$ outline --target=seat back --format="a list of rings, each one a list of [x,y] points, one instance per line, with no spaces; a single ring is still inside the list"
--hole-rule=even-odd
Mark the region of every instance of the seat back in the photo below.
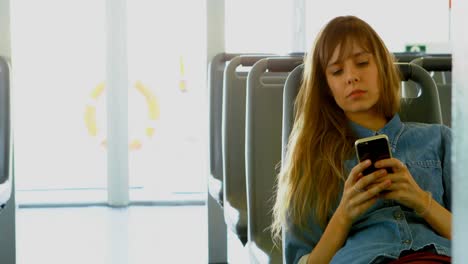
[[[401,71],[403,81],[415,81],[421,88],[421,92],[419,97],[408,99],[402,99],[400,113],[401,120],[428,123],[442,123],[442,117],[438,90],[436,84],[430,76],[428,72],[421,68],[420,66],[409,63],[396,63]],[[294,103],[302,81],[304,65],[300,65],[289,74],[285,84],[283,108],[283,150],[285,150],[294,121]]]
[[[224,216],[226,224],[238,237],[244,245],[247,241],[247,202],[245,168],[245,122],[246,94],[247,68],[242,71],[237,70],[241,67],[250,67],[258,61],[272,55],[244,55],[235,57],[228,63],[225,69],[224,74],[222,117],[222,154],[224,194]]]
[[[452,116],[451,112],[452,104],[452,85],[450,84],[437,84],[438,91],[439,95],[440,105],[441,105],[442,119],[445,126],[451,127],[452,121]]]
[[[452,59],[453,58],[449,55],[445,56],[433,57],[425,57],[416,59],[410,62],[416,64],[420,66],[431,73],[433,78],[436,83],[438,90],[441,107],[442,117],[444,125],[451,126],[451,107],[452,103],[451,92],[451,81]]]
[[[410,62],[415,59],[422,57],[426,55],[426,53],[420,52],[394,52],[393,54],[397,62],[409,63]]]
[[[428,123],[434,123],[441,124],[442,120],[438,95],[437,89],[436,85],[430,76],[428,72],[421,68],[420,66],[408,63],[398,63],[404,81],[412,80],[419,84],[421,88],[421,93],[419,97],[408,100],[402,100],[400,115],[402,121],[410,121]],[[304,65],[298,65],[289,75],[286,81],[284,89],[283,112],[282,135],[282,155],[284,160],[287,149],[288,140],[294,123],[294,104],[302,82]]]
[[[402,121],[409,121],[425,123],[436,123],[441,124],[443,123],[438,91],[437,86],[428,72],[418,65],[410,63],[396,63],[399,67],[403,81],[407,81],[411,80],[419,84],[421,90],[419,94],[419,97],[406,99],[402,99],[400,110],[400,117]]]
[[[410,62],[420,66],[426,70],[431,73],[431,75],[437,84],[451,84],[452,55],[450,54],[432,54],[425,57],[416,58]]]
[[[271,212],[274,200],[273,198],[277,167],[281,159],[281,135],[283,92],[284,84],[289,73],[293,69],[303,61],[303,56],[293,56],[289,57],[282,57],[262,59],[254,65],[248,75],[247,84],[246,127],[245,147],[248,207],[248,241],[247,246],[251,263],[282,263],[281,249],[274,247],[269,228],[272,222]]]
[[[411,63],[416,64],[420,66],[426,70],[430,72],[435,71],[443,72],[452,70],[452,58],[449,54],[445,56],[436,56],[422,57],[416,58],[411,61]]]
[[[2,57],[0,57],[0,207],[1,205],[0,212],[5,203],[10,199],[11,193],[11,181],[10,179],[12,171],[12,146],[11,129],[10,84],[9,75],[10,77],[9,66],[6,60]]]
[[[223,192],[222,183],[223,179],[222,162],[221,132],[222,120],[222,109],[223,87],[224,70],[227,63],[229,61],[240,54],[219,53],[210,61],[208,72],[209,96],[209,139],[210,173],[208,185],[210,195],[222,206],[223,202]]]
[[[283,95],[283,105],[282,138],[282,157],[281,161],[285,159],[286,151],[289,139],[289,136],[292,130],[294,122],[294,104],[302,82],[304,66],[303,64],[298,66],[289,74],[285,83]]]

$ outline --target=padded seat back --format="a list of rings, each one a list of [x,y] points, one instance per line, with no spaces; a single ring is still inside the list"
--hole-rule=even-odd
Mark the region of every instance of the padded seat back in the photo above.
[[[441,124],[443,123],[438,91],[435,83],[428,72],[418,65],[410,63],[395,63],[399,66],[403,81],[411,80],[419,84],[421,88],[421,92],[419,93],[419,97],[406,99],[402,99],[400,111],[400,117],[402,121],[408,121],[426,123],[436,123]]]
[[[438,91],[435,83],[427,71],[417,65],[409,63],[398,63],[404,81],[412,80],[421,86],[421,93],[419,97],[407,100],[403,99],[401,106],[400,115],[402,121],[408,121],[428,123],[433,123],[442,124],[442,117],[440,107]],[[283,111],[282,134],[282,156],[285,157],[288,141],[294,122],[294,104],[302,82],[304,65],[298,65],[289,75],[286,81],[284,89]]]
[[[247,67],[252,67],[255,62],[272,55],[246,55],[234,57],[227,65],[224,72],[224,76],[222,118],[222,152],[223,172],[224,194],[224,216],[226,224],[231,230],[240,240],[244,245],[247,241],[247,199],[246,188],[245,165],[245,125],[246,93]],[[240,67],[244,67],[244,71],[238,71]]]
[[[274,247],[269,228],[272,222],[271,210],[274,202],[273,198],[278,165],[281,159],[281,133],[283,94],[284,84],[289,73],[303,61],[303,56],[292,56],[288,57],[269,58],[258,61],[249,73],[247,83],[246,143],[246,166],[248,209],[248,249],[251,263],[282,263],[282,257],[281,248]]]
[[[223,184],[222,157],[221,136],[222,114],[223,82],[225,65],[230,60],[240,54],[219,53],[211,61],[208,68],[209,101],[209,139],[210,173],[208,183],[209,194],[222,206],[223,204]]]
[[[4,205],[10,199],[12,190],[12,183],[11,176],[13,168],[12,165],[12,139],[11,128],[10,83],[10,76],[9,65],[6,59],[0,56],[0,215]]]
[[[449,55],[445,56],[433,57],[425,57],[416,59],[410,62],[416,64],[420,66],[431,73],[434,80],[437,86],[440,99],[441,109],[443,121],[444,124],[450,127],[451,125],[451,107],[452,103],[451,96],[452,92],[451,81],[452,61],[452,57]]]

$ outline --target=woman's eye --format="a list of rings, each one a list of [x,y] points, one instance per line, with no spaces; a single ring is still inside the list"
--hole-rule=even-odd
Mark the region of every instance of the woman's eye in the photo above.
[[[369,64],[369,61],[361,61],[363,62],[358,62],[358,65],[361,66],[365,66]]]
[[[336,70],[332,71],[332,75],[336,76],[337,75],[341,74],[343,72],[342,69],[338,69],[340,70]]]

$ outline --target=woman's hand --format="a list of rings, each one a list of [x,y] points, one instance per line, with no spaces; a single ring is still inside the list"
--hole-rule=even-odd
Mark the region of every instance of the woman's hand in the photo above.
[[[428,193],[421,189],[412,176],[405,164],[396,158],[387,159],[376,162],[374,166],[377,168],[391,168],[394,172],[388,174],[388,178],[391,180],[391,184],[381,196],[382,198],[394,200],[407,207],[411,208],[417,212],[424,212],[427,208],[430,197]]]
[[[342,197],[339,205],[336,211],[336,213],[340,214],[347,224],[351,225],[354,221],[357,218],[371,207],[377,200],[381,191],[388,188],[391,184],[390,180],[384,178],[388,173],[385,169],[378,170],[368,175],[363,176],[362,172],[371,165],[371,160],[366,160],[356,165],[351,171],[345,183]]]

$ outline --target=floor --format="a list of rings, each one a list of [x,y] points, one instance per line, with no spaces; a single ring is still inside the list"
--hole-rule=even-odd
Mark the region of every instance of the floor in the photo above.
[[[197,263],[207,263],[206,206],[132,206],[126,209],[115,209],[97,206],[96,207],[58,208],[21,208],[17,210],[17,264],[35,264],[39,263],[56,264],[63,263],[112,264]]]

